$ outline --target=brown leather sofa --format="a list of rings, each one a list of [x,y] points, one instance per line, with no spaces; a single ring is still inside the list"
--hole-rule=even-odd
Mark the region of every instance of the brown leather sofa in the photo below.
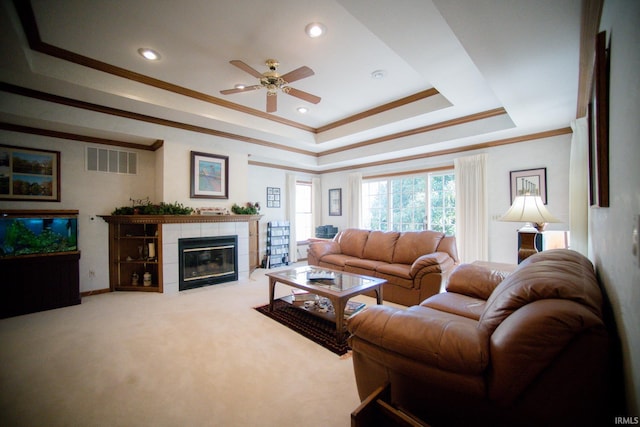
[[[370,307],[350,318],[348,326],[359,397],[363,400],[379,386],[389,382],[393,404],[402,407],[434,426],[525,426],[610,425],[614,417],[605,415],[608,390],[609,345],[611,336],[603,319],[603,297],[590,260],[567,248],[541,252],[526,259],[508,276],[474,265],[462,264],[452,272],[445,291],[405,310],[382,305]]]
[[[331,269],[372,276],[386,279],[387,283],[383,287],[383,299],[407,306],[416,304],[428,297],[440,292],[443,280],[458,262],[455,238],[436,231],[394,232],[373,231],[358,229],[345,229],[337,234],[332,241],[313,242],[308,247],[308,264]]]

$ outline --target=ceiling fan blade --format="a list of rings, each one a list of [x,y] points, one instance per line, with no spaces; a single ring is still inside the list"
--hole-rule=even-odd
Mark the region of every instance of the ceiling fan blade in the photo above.
[[[281,77],[285,82],[290,83],[314,75],[313,70],[306,66],[303,66],[299,68],[281,76]]]
[[[226,95],[255,90],[261,89],[263,87],[260,85],[251,85],[253,86],[249,86],[242,88],[232,88],[234,89],[221,90],[220,93]]]
[[[270,113],[278,111],[277,110],[277,96],[274,92],[274,94],[267,94],[266,101],[266,111]]]
[[[317,96],[308,93],[294,88],[288,87],[286,87],[286,91],[284,91],[284,92],[301,99],[314,104],[318,104],[321,100],[321,98]]]
[[[248,65],[242,61],[238,60],[231,60],[230,63],[235,66],[239,68],[257,78],[261,78],[262,74]]]

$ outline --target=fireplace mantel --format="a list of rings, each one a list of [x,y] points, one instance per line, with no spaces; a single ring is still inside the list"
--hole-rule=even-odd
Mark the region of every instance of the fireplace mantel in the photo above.
[[[204,223],[227,222],[246,222],[259,221],[263,215],[99,215],[106,223],[123,224],[168,224],[191,223]]]
[[[184,237],[203,237],[227,235],[238,235],[238,270],[239,278],[246,278],[253,270],[259,266],[260,244],[259,222],[263,215],[132,215],[97,215],[109,224],[110,254],[110,274],[113,278],[122,276],[114,269],[118,264],[116,250],[119,246],[116,229],[141,227],[148,224],[154,231],[158,252],[157,269],[158,285],[150,287],[136,287],[130,286],[122,290],[153,290],[166,293],[175,293],[179,292],[178,265],[178,239]],[[125,230],[125,235],[132,232]]]

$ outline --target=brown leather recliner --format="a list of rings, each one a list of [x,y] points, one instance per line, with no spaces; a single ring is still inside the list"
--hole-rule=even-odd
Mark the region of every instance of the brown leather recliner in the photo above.
[[[435,426],[478,425],[486,426],[599,425],[613,421],[605,417],[606,407],[609,336],[602,317],[603,298],[591,262],[575,251],[560,249],[542,252],[530,257],[506,278],[485,268],[472,265],[461,265],[450,275],[446,292],[428,298],[419,305],[401,309],[384,306],[372,306],[351,318],[348,325],[359,397],[363,400],[378,387],[389,382],[393,402]]]

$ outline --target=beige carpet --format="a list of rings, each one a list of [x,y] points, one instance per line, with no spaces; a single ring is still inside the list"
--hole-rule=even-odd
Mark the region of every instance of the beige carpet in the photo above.
[[[252,309],[268,301],[268,283],[263,270],[258,270],[247,280],[182,292],[177,295],[127,292],[108,293],[83,298],[81,305],[0,320],[0,426],[191,426],[350,426],[350,412],[359,404],[351,359],[340,357]],[[276,293],[284,296],[291,288],[277,284]],[[363,302],[374,303],[372,298],[359,297]]]

